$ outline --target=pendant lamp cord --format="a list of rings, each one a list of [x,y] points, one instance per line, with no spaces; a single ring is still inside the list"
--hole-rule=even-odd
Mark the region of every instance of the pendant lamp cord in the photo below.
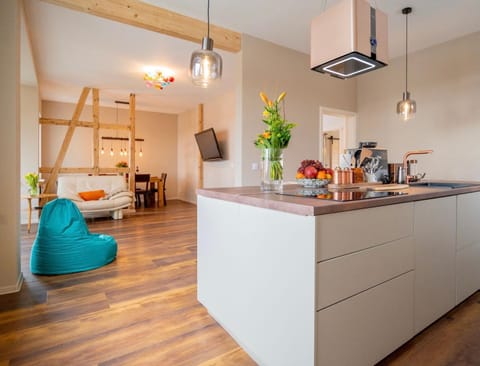
[[[406,54],[405,71],[406,69],[405,75],[405,82],[406,86],[405,88],[405,92],[408,92],[408,12],[406,15]]]
[[[210,5],[210,0],[207,0],[207,37],[210,38],[210,32],[209,34],[210,26],[210,11],[209,13]]]

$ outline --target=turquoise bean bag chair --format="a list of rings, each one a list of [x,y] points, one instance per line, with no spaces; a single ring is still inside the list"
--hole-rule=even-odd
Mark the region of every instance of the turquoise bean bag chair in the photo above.
[[[94,269],[110,263],[115,259],[117,251],[117,243],[112,236],[90,233],[86,224],[85,220],[75,204],[67,199],[56,199],[46,204],[43,208],[37,234],[31,250],[30,267],[33,274],[54,275],[86,271]]]

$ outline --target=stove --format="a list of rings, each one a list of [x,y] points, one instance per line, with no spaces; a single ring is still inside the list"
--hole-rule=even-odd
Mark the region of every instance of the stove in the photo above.
[[[407,192],[393,191],[384,191],[362,190],[329,191],[327,188],[299,188],[301,189],[287,190],[276,194],[283,195],[301,197],[344,202],[378,198],[391,197],[409,194]]]

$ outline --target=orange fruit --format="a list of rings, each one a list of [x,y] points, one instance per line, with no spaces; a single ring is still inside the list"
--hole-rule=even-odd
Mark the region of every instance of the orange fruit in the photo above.
[[[299,172],[297,172],[296,177],[296,179],[303,179],[305,178],[304,174],[303,174]]]
[[[325,170],[321,170],[317,173],[317,177],[315,178],[320,179],[326,179],[326,177],[327,175]]]

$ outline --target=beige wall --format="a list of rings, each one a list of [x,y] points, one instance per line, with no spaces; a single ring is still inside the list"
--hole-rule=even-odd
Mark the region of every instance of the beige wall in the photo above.
[[[291,142],[284,156],[286,179],[293,180],[300,161],[307,158],[314,159],[319,158],[319,110],[320,106],[352,111],[356,109],[356,79],[346,80],[337,79],[309,70],[309,56],[244,34],[242,41],[242,100],[241,109],[242,130],[241,134],[242,142],[242,185],[259,185],[260,178],[258,171],[252,171],[252,163],[259,163],[260,153],[253,143],[256,135],[264,131],[262,119],[263,104],[259,97],[259,92],[263,91],[271,98],[277,97],[282,91],[286,91],[286,118],[290,121],[297,123],[297,127],[293,130]]]
[[[204,129],[214,127],[223,157],[223,161],[204,162],[204,188],[223,187],[230,187],[235,185],[235,171],[241,168],[235,153],[236,149],[236,145],[240,143],[239,136],[235,136],[236,112],[235,97],[235,92],[231,91],[204,106]]]
[[[430,148],[435,152],[431,155],[418,157],[418,172],[427,171],[427,178],[470,179],[480,180],[480,149],[479,145],[480,125],[480,32],[420,51],[409,55],[409,90],[417,104],[417,114],[414,120],[406,122],[399,121],[396,114],[396,103],[401,99],[404,88],[405,66],[404,57],[392,60],[388,67],[358,77],[357,89],[359,118],[357,135],[359,140],[378,141],[380,145],[387,148],[390,162],[400,162],[405,151],[410,150]]]
[[[178,115],[177,153],[178,159],[178,182],[177,189],[179,199],[194,203],[196,202],[196,191],[198,179],[198,174],[197,163],[199,158],[199,154],[194,137],[194,133],[198,131],[198,113],[197,109],[192,109]]]
[[[0,108],[2,112],[2,121],[0,125],[0,153],[2,157],[2,168],[5,173],[0,180],[0,199],[2,206],[0,213],[0,294],[17,291],[19,290],[22,282],[22,275],[20,265],[20,173],[20,2],[13,0],[5,0],[0,3]]]
[[[163,172],[167,172],[167,199],[177,198],[177,115],[142,111],[136,110],[136,138],[145,138],[145,142],[138,142],[136,147],[137,153],[135,159],[140,172],[148,173],[158,176]],[[65,157],[63,167],[91,167],[93,163],[93,130],[89,128],[77,128],[68,151]],[[47,167],[53,166],[68,127],[60,126],[42,125],[42,166]],[[55,118],[68,119],[72,117],[75,104],[45,101],[42,104],[42,116],[48,118]],[[100,155],[100,167],[113,167],[120,161],[128,161],[128,157],[118,155],[122,144],[118,141],[110,141],[104,140],[103,145],[106,154]],[[123,106],[118,108],[118,121],[116,108],[100,107],[100,121],[107,123],[116,123],[125,125],[129,123],[129,113],[128,106]],[[128,137],[127,131],[117,131],[100,129],[100,136]],[[92,106],[86,105],[79,120],[92,121]],[[110,147],[113,147],[115,154],[112,158],[109,154]],[[143,151],[143,157],[139,156],[140,146]]]
[[[222,161],[203,162],[203,173],[204,181],[203,188],[235,186],[235,173],[239,169],[238,156],[235,149],[241,140],[235,135],[236,115],[236,93],[231,91],[208,103],[204,104],[204,129],[214,128],[223,157]],[[196,202],[196,189],[198,185],[198,171],[199,151],[194,136],[198,129],[198,109],[193,109],[178,115],[178,197],[183,200],[194,203]]]
[[[23,176],[30,172],[38,172],[39,162],[39,126],[38,122],[39,108],[39,101],[38,88],[34,86],[21,85],[20,103],[21,109],[20,113],[21,121],[21,167],[20,171],[21,189],[21,194],[28,194],[28,187]],[[27,217],[28,213],[26,200],[21,200],[21,224],[27,223]],[[34,214],[32,222],[38,222],[38,216]]]

